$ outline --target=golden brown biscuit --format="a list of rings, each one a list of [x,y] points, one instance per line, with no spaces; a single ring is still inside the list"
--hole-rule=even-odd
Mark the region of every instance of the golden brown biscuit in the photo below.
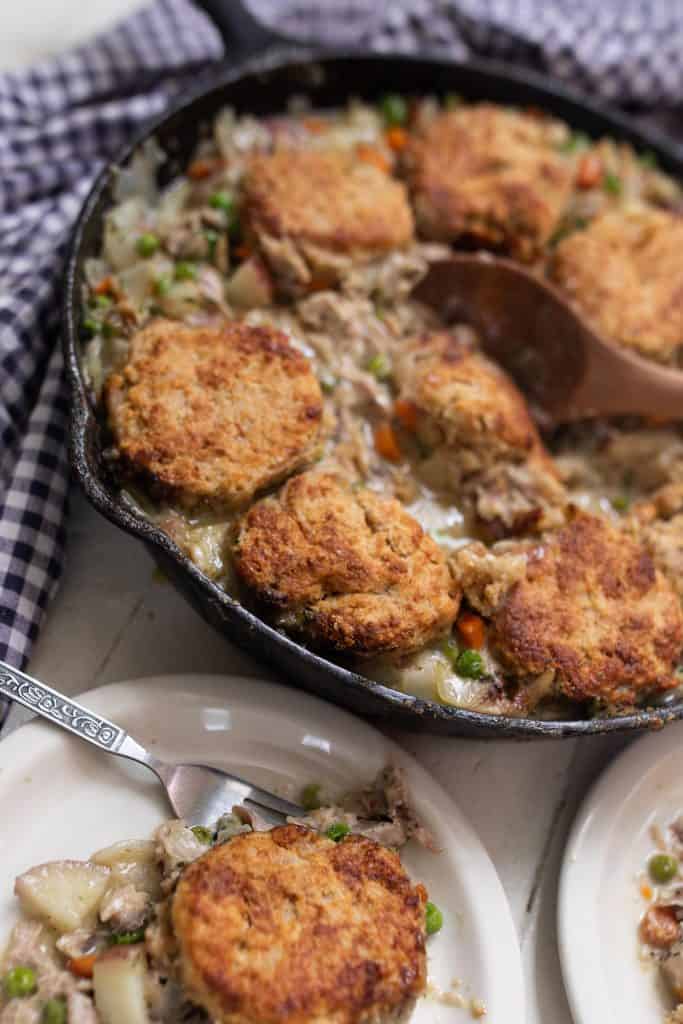
[[[259,490],[280,480],[310,460],[320,442],[323,406],[319,385],[306,358],[291,346],[284,333],[270,327],[249,327],[235,322],[219,327],[191,327],[159,319],[133,336],[126,366],[107,380],[105,395],[109,419],[120,458],[127,471],[144,476],[164,496],[174,498],[187,507],[202,505],[238,506],[248,501]]]
[[[405,165],[420,235],[430,240],[477,245],[507,252],[524,261],[532,261],[549,238],[561,216],[570,195],[572,184],[572,165],[556,148],[556,121],[489,104],[479,104],[441,113],[419,125],[407,146]]]
[[[450,628],[458,609],[459,599],[441,550],[397,501],[366,490],[356,490],[333,474],[309,472],[291,479],[276,496],[265,498],[252,507],[241,521],[235,551],[235,566],[242,579],[262,600],[281,609],[283,625],[302,633],[320,646],[359,655],[371,655],[384,651],[413,651]]]
[[[424,451],[432,453],[420,470],[473,504],[478,518],[497,537],[541,526],[558,525],[567,498],[552,461],[542,443],[522,394],[503,370],[453,333],[444,331],[425,334],[407,343],[396,363],[394,374],[403,400],[416,406],[415,429]]]
[[[413,239],[413,219],[404,186],[373,165],[360,160],[349,150],[323,150],[279,150],[271,155],[259,155],[251,160],[243,181],[243,202],[245,231],[256,243],[282,290],[298,292],[325,283],[334,283],[344,266],[365,262],[395,249],[405,248]]]
[[[573,233],[557,246],[551,270],[555,280],[596,329],[612,340],[661,362],[676,362],[683,350],[683,267],[680,256],[683,246],[683,217],[664,211],[641,208],[607,213],[597,218],[584,230]]]
[[[219,1024],[385,1024],[405,1020],[426,984],[425,921],[426,892],[421,885],[412,886],[397,854],[362,836],[350,835],[338,843],[296,824],[242,835],[212,849],[184,870],[173,898],[172,917],[183,983],[192,998]]]
[[[676,686],[675,666],[683,648],[683,613],[673,588],[657,569],[645,547],[604,519],[579,512],[568,526],[548,536],[527,554],[526,575],[510,589],[493,615],[490,642],[507,669],[523,680],[553,671],[555,691],[575,700],[596,698],[609,705],[628,706],[641,698]]]

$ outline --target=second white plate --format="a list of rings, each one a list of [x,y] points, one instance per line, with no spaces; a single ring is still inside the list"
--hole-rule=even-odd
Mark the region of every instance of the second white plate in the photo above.
[[[294,798],[304,784],[321,781],[332,796],[371,780],[389,759],[401,766],[421,818],[434,834],[441,851],[437,856],[410,844],[404,860],[413,877],[423,881],[444,915],[444,928],[429,941],[429,979],[444,991],[458,977],[464,997],[480,999],[487,1009],[486,1024],[522,1024],[524,1017],[522,970],[516,934],[505,895],[486,852],[462,814],[446,794],[414,760],[370,726],[338,708],[305,694],[246,677],[172,676],[111,685],[83,695],[82,703],[125,727],[163,759],[204,761],[235,770],[253,781]],[[0,819],[5,823],[0,836],[0,943],[17,917],[11,880],[30,866],[55,858],[82,858],[120,839],[145,837],[169,814],[158,786],[146,771],[101,754],[49,725],[32,722],[0,743]],[[427,997],[420,1001],[412,1020],[416,1024],[464,1024],[470,1012]]]
[[[575,1024],[661,1024],[670,1008],[654,967],[638,960],[637,928],[645,906],[638,888],[638,876],[654,846],[649,832],[654,823],[664,827],[683,810],[683,721],[635,742],[615,760],[590,791],[574,823],[563,861],[558,906],[558,933],[563,974]]]

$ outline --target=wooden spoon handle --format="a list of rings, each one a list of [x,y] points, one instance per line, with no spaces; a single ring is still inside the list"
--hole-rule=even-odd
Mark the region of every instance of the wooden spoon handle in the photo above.
[[[644,364],[642,357],[604,343],[596,344],[588,338],[584,348],[584,361],[582,377],[565,401],[558,401],[556,406],[547,410],[556,421],[569,421],[601,415],[648,415],[665,419],[683,419],[683,375],[682,371],[650,363]]]

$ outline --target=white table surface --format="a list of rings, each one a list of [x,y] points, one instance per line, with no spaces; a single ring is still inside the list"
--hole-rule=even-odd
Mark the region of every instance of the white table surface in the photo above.
[[[527,982],[528,1024],[571,1024],[562,984],[556,944],[555,906],[558,869],[567,831],[576,809],[592,780],[623,745],[622,737],[535,743],[485,742],[392,732],[395,738],[413,753],[453,795],[474,825],[496,865],[509,898],[522,945]],[[70,694],[109,682],[164,673],[195,672],[235,672],[265,676],[264,669],[229,644],[201,620],[166,582],[161,581],[143,547],[98,516],[77,493],[73,497],[68,529],[68,564],[59,590],[28,670]],[[16,68],[77,42],[140,4],[138,0],[91,0],[86,6],[76,0],[6,0],[0,4],[0,70]],[[519,1024],[512,1021],[497,1021],[490,1024]]]

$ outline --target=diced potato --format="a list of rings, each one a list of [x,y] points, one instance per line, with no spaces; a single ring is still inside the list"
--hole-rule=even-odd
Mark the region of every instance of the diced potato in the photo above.
[[[136,249],[137,238],[148,228],[145,218],[146,213],[144,200],[138,195],[125,200],[111,210],[105,219],[104,232],[104,257],[114,270],[123,270],[136,262],[139,258]]]
[[[60,933],[95,925],[99,904],[110,881],[110,869],[105,866],[82,861],[64,860],[36,866],[17,878],[15,884],[15,891],[25,912],[40,919]]]
[[[116,946],[108,950],[96,960],[93,971],[93,980],[95,1004],[102,1024],[148,1024],[149,1020],[145,998],[146,976],[146,956],[143,946],[124,947]]]
[[[155,855],[155,843],[151,840],[131,840],[117,843],[92,855],[91,862],[111,868],[110,886],[131,884],[137,889],[149,894],[152,902],[161,898],[161,877]]]
[[[225,286],[225,292],[229,302],[241,308],[248,309],[271,304],[273,300],[273,291],[271,279],[265,267],[258,261],[252,258],[245,261],[232,275]]]

